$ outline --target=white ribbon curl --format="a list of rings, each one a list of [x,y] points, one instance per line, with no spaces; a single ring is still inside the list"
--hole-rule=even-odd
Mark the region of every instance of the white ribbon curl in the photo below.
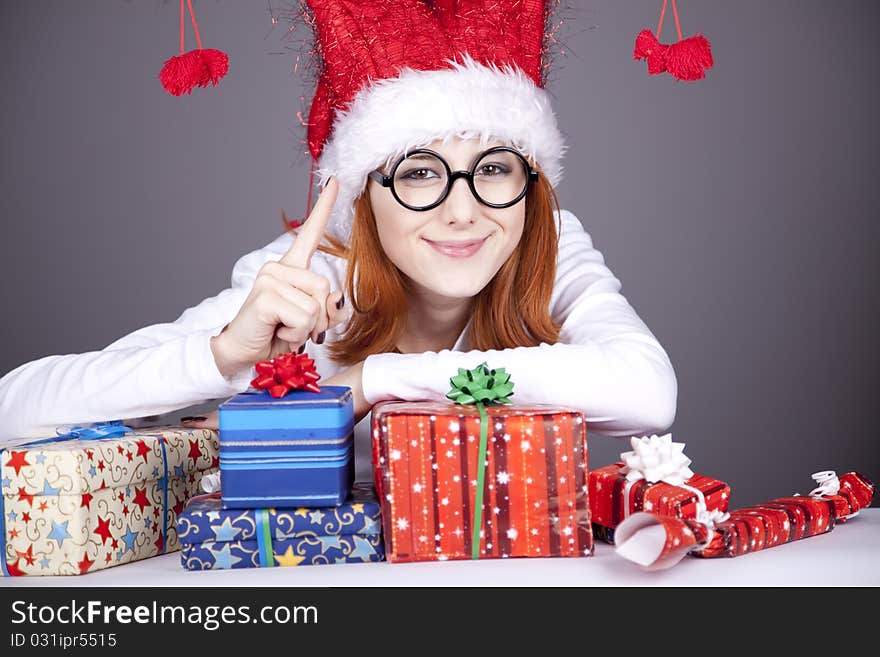
[[[201,480],[200,486],[205,493],[214,493],[221,490],[221,473],[219,472],[208,474],[203,476]]]
[[[831,496],[837,495],[840,490],[840,481],[834,470],[826,470],[814,473],[811,476],[814,480],[819,485],[810,492],[808,496],[820,499],[826,499]],[[849,519],[859,514],[858,509],[852,513],[838,518],[841,521]]]
[[[840,487],[840,482],[834,470],[827,470],[814,473],[811,476],[815,482],[819,485],[808,494],[812,497],[820,497],[834,495],[838,494]]]
[[[717,510],[708,511],[703,499],[698,503],[695,521],[707,527],[707,537],[705,541],[693,548],[697,550],[703,550],[711,543],[714,537],[715,524],[723,522],[729,519],[731,514]]]

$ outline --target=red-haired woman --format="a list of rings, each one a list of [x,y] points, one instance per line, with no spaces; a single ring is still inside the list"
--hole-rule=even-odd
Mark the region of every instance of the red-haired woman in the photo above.
[[[661,432],[674,421],[677,380],[667,354],[621,293],[620,286],[575,215],[559,209],[554,191],[561,177],[564,144],[533,56],[499,66],[490,58],[500,51],[495,47],[480,60],[469,55],[434,66],[420,62],[377,70],[379,56],[360,60],[346,56],[336,66],[326,65],[312,107],[308,138],[323,190],[305,224],[242,258],[233,266],[231,287],[185,311],[175,322],[144,327],[97,352],[49,357],[23,365],[0,379],[0,437],[52,435],[58,425],[154,415],[247,390],[256,361],[304,348],[315,361],[323,385],[349,385],[355,394],[357,476],[369,478],[369,428],[366,416],[372,404],[384,399],[443,400],[458,367],[472,368],[484,361],[512,373],[516,403],[551,403],[583,409],[591,431],[616,436]],[[316,9],[323,39],[332,31]],[[541,4],[516,3],[522,12]],[[416,2],[413,11],[430,11]],[[195,426],[216,424],[214,417]]]

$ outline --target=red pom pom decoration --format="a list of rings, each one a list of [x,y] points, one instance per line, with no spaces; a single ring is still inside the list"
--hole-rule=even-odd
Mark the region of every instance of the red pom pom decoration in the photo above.
[[[201,49],[191,51],[179,56],[175,56],[166,61],[159,75],[162,85],[171,95],[178,96],[191,93],[195,86],[205,87],[209,85],[215,85],[228,73],[228,56],[221,51],[213,49]]]
[[[321,392],[317,382],[320,378],[314,367],[314,361],[306,353],[296,354],[291,352],[277,356],[271,360],[258,361],[255,366],[258,375],[251,382],[251,387],[268,390],[270,395],[274,398],[281,398],[293,390],[300,389],[316,392]]]
[[[699,80],[705,77],[705,71],[713,66],[713,61],[710,42],[701,35],[696,35],[670,45],[666,52],[666,70],[677,79],[687,81]]]
[[[196,86],[204,87],[217,84],[228,72],[229,62],[228,55],[220,50],[203,48],[193,10],[191,0],[186,0],[199,49],[184,53],[184,0],[180,0],[180,54],[166,61],[159,75],[160,81],[167,92],[175,96],[190,94]]]
[[[659,42],[660,35],[668,0],[664,0],[656,36],[648,29],[642,30],[636,38],[633,54],[633,60],[647,59],[648,73],[652,75],[667,72],[678,80],[693,81],[705,78],[705,71],[714,65],[710,42],[700,34],[686,39],[682,38],[676,2],[672,2],[679,39],[677,43],[667,45]]]
[[[648,71],[651,75],[661,73],[666,71],[666,52],[669,47],[668,45],[661,44],[650,30],[646,29],[640,32],[636,39],[633,56],[634,60],[647,59]]]

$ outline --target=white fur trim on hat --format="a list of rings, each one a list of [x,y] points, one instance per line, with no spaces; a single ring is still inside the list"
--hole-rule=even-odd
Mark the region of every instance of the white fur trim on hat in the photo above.
[[[316,172],[323,188],[330,176],[337,176],[340,188],[327,230],[345,242],[349,241],[354,202],[365,188],[369,172],[389,163],[391,159],[407,151],[424,146],[437,139],[462,138],[479,138],[483,144],[495,139],[509,143],[536,162],[555,188],[562,176],[561,160],[566,144],[558,128],[548,94],[518,67],[484,66],[465,54],[461,63],[449,59],[452,68],[426,71],[405,68],[397,78],[382,79],[359,91],[347,109],[338,112],[331,135],[321,153]]]

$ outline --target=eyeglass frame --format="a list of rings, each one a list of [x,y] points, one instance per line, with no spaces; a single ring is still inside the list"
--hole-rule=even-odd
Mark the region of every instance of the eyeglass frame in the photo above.
[[[451,191],[454,183],[459,177],[465,178],[474,197],[482,204],[492,208],[501,209],[511,207],[520,201],[527,194],[530,184],[539,180],[538,170],[534,169],[522,153],[513,147],[505,146],[494,146],[477,155],[473,162],[470,170],[458,170],[453,172],[445,159],[439,153],[427,148],[419,148],[401,155],[395,163],[388,175],[377,169],[370,172],[369,177],[385,188],[389,188],[396,201],[402,206],[414,211],[427,211],[435,208],[444,202]],[[444,166],[447,176],[447,183],[444,191],[437,201],[427,206],[418,207],[407,204],[398,195],[393,182],[398,168],[407,158],[418,153],[425,153],[433,156],[440,160]],[[482,198],[475,188],[474,179],[476,167],[488,154],[500,151],[511,152],[520,159],[528,173],[525,186],[520,194],[512,201],[501,204],[490,203]]]

